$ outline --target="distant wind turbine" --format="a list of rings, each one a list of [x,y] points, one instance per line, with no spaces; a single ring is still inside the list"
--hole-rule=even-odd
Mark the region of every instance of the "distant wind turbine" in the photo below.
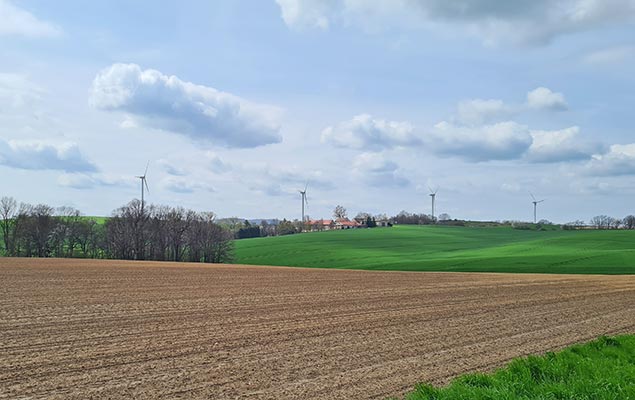
[[[141,176],[137,176],[135,177],[141,180],[141,207],[142,213],[143,215],[144,207],[144,189],[148,191],[149,194],[149,189],[147,183],[146,177],[149,165],[149,160],[143,175]]]
[[[537,205],[545,201],[545,199],[539,200],[540,201],[536,200],[536,199],[532,193],[530,193],[531,196],[533,200],[532,203],[533,203],[534,219],[534,224],[537,223]]]
[[[438,191],[438,187],[436,190],[431,190],[433,189],[429,187],[431,200],[432,212],[432,219],[434,223],[435,217],[435,203],[436,195]]]
[[[301,193],[302,209],[302,223],[306,222],[305,221],[305,205],[308,206],[307,194],[308,182],[305,185],[304,191],[300,190],[299,191],[300,195]]]

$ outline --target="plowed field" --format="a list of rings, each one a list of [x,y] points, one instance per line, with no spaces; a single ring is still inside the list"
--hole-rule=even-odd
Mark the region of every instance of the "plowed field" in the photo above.
[[[108,261],[0,259],[0,398],[60,398],[69,399],[108,398],[166,399],[181,398],[231,399],[337,398],[358,399],[401,395],[421,380],[440,384],[463,372],[496,368],[514,357],[557,349],[604,334],[635,333],[635,276],[586,276],[381,272],[233,266]]]

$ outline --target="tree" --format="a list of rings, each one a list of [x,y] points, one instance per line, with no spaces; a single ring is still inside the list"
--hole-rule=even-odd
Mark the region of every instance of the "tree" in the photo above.
[[[439,221],[447,221],[451,219],[450,215],[446,213],[443,213],[439,215],[438,218]]]
[[[340,205],[337,205],[334,210],[333,212],[333,216],[336,220],[341,219],[346,219],[347,217],[347,209]]]
[[[3,237],[5,252],[7,256],[13,255],[13,245],[12,241],[15,234],[14,230],[15,224],[15,220],[17,209],[17,203],[14,198],[5,196],[0,199],[0,226]]]
[[[635,229],[635,216],[633,215],[629,215],[624,218],[622,223],[626,230],[627,229],[631,230]]]
[[[610,217],[606,215],[600,215],[593,217],[590,222],[590,225],[594,226],[597,229],[609,229],[611,224],[611,217]]]

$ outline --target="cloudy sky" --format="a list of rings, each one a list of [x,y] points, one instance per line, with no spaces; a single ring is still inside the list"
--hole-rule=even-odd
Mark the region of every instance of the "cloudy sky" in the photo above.
[[[221,216],[300,218],[300,190],[308,179],[309,215],[327,218],[338,203],[354,214],[359,211],[394,214],[402,210],[430,212],[428,187],[438,188],[437,209],[460,219],[532,219],[531,192],[547,201],[540,206],[540,216],[560,223],[604,213],[620,217],[635,212],[635,125],[635,0],[540,0],[529,2],[504,2],[492,0],[233,0],[173,2],[0,0],[0,193],[25,202],[75,206],[88,215],[106,215],[139,194],[138,178],[150,160],[148,201],[214,211]]]

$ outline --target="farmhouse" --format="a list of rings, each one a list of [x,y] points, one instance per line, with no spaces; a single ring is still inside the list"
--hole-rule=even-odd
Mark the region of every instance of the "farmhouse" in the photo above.
[[[347,218],[343,219],[331,220],[330,219],[310,220],[308,222],[311,231],[339,230],[346,229],[350,229],[361,228],[366,227],[366,225],[354,220],[350,220]]]

